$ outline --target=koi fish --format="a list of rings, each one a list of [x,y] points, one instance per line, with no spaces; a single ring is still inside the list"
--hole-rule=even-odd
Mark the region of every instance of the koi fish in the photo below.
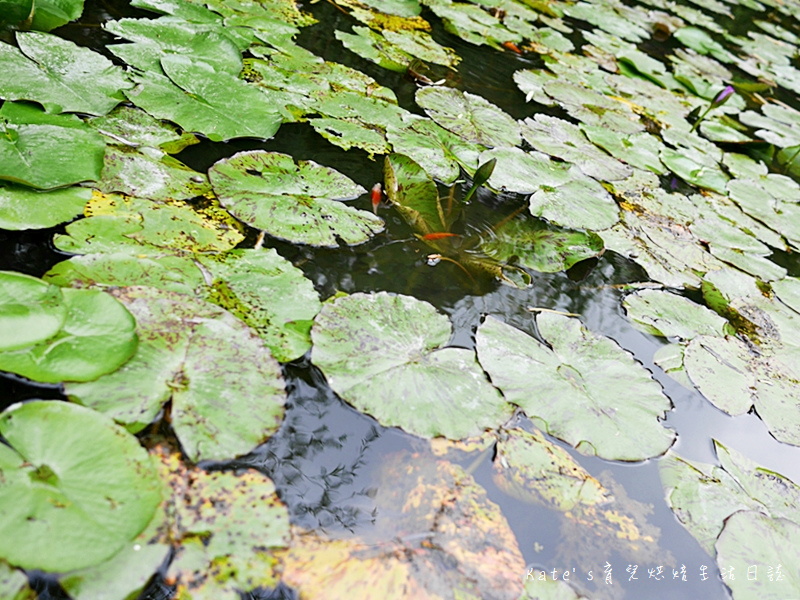
[[[377,216],[378,208],[381,202],[382,196],[382,188],[380,183],[376,183],[373,187],[371,191],[371,200],[373,211]]]
[[[425,241],[433,241],[445,238],[454,237],[462,237],[459,235],[454,233],[446,232],[435,232],[419,236],[417,236],[421,239]]]
[[[501,45],[505,48],[514,52],[517,54],[522,54],[522,52],[513,42],[507,41],[508,42],[503,42]]]

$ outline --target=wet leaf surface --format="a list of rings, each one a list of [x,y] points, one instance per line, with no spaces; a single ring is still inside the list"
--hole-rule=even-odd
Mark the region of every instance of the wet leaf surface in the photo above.
[[[58,333],[66,320],[68,309],[61,291],[54,286],[34,277],[10,271],[0,271],[0,350],[5,351],[18,349],[47,340]]]
[[[0,472],[4,476],[0,488],[0,529],[0,554],[12,564],[28,569],[63,571],[91,566],[109,558],[148,524],[161,499],[158,483],[145,452],[134,437],[96,412],[63,402],[36,401],[12,406],[0,415],[0,433],[11,446],[0,445]]]
[[[140,343],[137,352],[122,369],[91,382],[65,386],[65,393],[72,399],[107,415],[136,433],[152,421],[167,401],[171,400],[171,424],[185,452],[195,462],[205,459],[222,460],[245,454],[276,431],[282,420],[285,397],[283,377],[279,365],[254,332],[228,312],[218,307],[186,295],[144,287],[118,288],[113,292],[135,317]]]
[[[70,220],[82,214],[84,207],[92,195],[91,190],[83,187],[73,187],[41,192],[18,185],[0,185],[0,228],[8,230],[46,229]]]

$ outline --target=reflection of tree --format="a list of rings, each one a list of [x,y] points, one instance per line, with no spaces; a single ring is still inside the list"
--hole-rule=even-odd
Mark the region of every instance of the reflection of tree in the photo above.
[[[297,361],[286,366],[288,401],[286,418],[278,433],[248,456],[235,462],[233,466],[254,467],[267,474],[274,482],[282,499],[288,506],[293,523],[312,529],[352,529],[373,521],[372,489],[359,487],[360,470],[366,465],[371,444],[380,437],[380,430],[372,421],[365,418],[354,420],[352,412],[345,407],[328,386],[320,372],[305,361]]]

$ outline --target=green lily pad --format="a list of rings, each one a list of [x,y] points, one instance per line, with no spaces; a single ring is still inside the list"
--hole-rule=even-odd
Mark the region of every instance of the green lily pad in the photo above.
[[[427,2],[430,8],[443,22],[446,31],[458,36],[465,41],[478,46],[486,44],[499,49],[503,42],[513,42],[518,43],[522,41],[522,35],[511,30],[503,24],[499,18],[491,14],[481,6],[460,2]]]
[[[714,440],[715,448],[723,467],[686,460],[671,452],[658,464],[668,503],[678,519],[707,552],[713,554],[714,545],[728,517],[738,511],[749,510],[759,511],[773,519],[788,518],[796,522],[800,516],[800,505],[797,501],[799,487],[784,476],[759,466],[739,453]]]
[[[613,498],[601,483],[582,468],[566,451],[546,440],[540,432],[529,433],[519,429],[502,431],[493,463],[495,484],[508,494],[521,500],[564,512],[570,511],[578,505],[595,505],[609,503]]]
[[[66,381],[90,381],[117,369],[134,354],[138,342],[135,330],[135,321],[129,312],[112,297],[100,291],[65,289],[62,292],[67,313],[63,325],[54,337],[17,350],[0,352],[0,370],[12,372],[36,381],[51,383]]]
[[[776,600],[797,597],[800,592],[800,583],[794,566],[800,557],[800,546],[797,541],[800,534],[800,523],[786,519],[774,519],[755,511],[741,511],[730,516],[715,546],[718,565],[721,571],[733,567],[741,575],[725,581],[736,599]],[[749,567],[754,564],[758,566],[754,579],[743,577],[742,573],[750,574]]]
[[[267,95],[255,86],[246,83],[227,71],[219,71],[207,63],[182,55],[169,55],[161,58],[161,65],[168,77],[152,72],[131,77],[138,87],[126,93],[129,100],[155,117],[173,121],[187,131],[201,133],[213,141],[222,141],[242,137],[269,139],[277,132],[282,120],[275,107],[271,104]]]
[[[285,558],[284,581],[312,597],[345,598],[356,592],[363,599],[391,598],[401,588],[409,597],[428,599],[448,597],[470,600],[489,598],[515,598],[521,591],[524,562],[513,534],[498,506],[488,498],[485,490],[460,467],[447,462],[400,453],[381,464],[383,475],[374,500],[376,507],[376,525],[358,535],[342,535],[333,540],[318,532],[304,532],[296,537]]]
[[[5,271],[0,271],[0,337],[0,351],[16,350],[48,340],[60,331],[67,317],[67,308],[62,294],[57,288],[37,278],[20,273]]]
[[[312,360],[324,373],[332,389],[349,403],[373,416],[386,426],[397,426],[422,437],[444,436],[452,439],[460,439],[501,424],[511,416],[512,408],[488,381],[471,351],[453,347],[443,347],[452,334],[449,321],[429,304],[407,296],[394,296],[384,292],[375,294],[354,294],[323,305],[312,328]]]
[[[417,59],[427,62],[455,68],[461,60],[454,50],[440,45],[427,32],[418,30],[384,30],[383,35],[386,40]]]
[[[548,573],[539,569],[531,569],[526,572],[525,581],[525,589],[522,595],[516,600],[585,600],[584,596],[580,595],[573,589],[569,583],[559,579],[557,580],[548,577]]]
[[[353,26],[354,34],[345,33],[340,31],[335,32],[336,38],[348,49],[362,57],[373,62],[386,69],[399,72],[405,72],[409,65],[413,60],[413,56],[386,39],[381,33],[375,32],[367,27]]]
[[[272,588],[278,583],[281,564],[278,552],[288,546],[290,538],[288,511],[277,495],[273,481],[251,468],[238,475],[230,472],[208,472],[198,468],[188,468],[181,462],[180,454],[160,443],[151,453],[165,487],[165,500],[160,509],[165,515],[167,526],[159,530],[157,540],[161,543],[171,543],[175,549],[175,555],[167,571],[167,577],[176,580],[178,595],[196,598],[233,598],[243,591],[259,587]]]
[[[0,229],[12,230],[46,229],[71,220],[82,213],[84,207],[93,194],[89,188],[73,187],[48,191],[38,191],[22,186],[0,184]]]
[[[84,6],[84,0],[42,0],[35,2],[28,0],[3,2],[3,17],[6,17],[5,11],[12,12],[8,16],[11,23],[25,22],[32,30],[48,32],[77,19],[81,16]],[[0,17],[0,24],[5,19]],[[7,8],[10,3],[12,7]]]
[[[211,191],[211,187],[206,176],[191,169],[176,159],[155,148],[146,147],[134,148],[110,145],[106,149],[104,168],[101,178],[96,187],[107,194],[115,192],[137,197],[160,201],[182,200],[205,195]]]
[[[720,168],[717,161],[695,148],[683,147],[677,150],[665,147],[661,151],[659,157],[663,164],[674,173],[689,183],[724,194],[729,179]]]
[[[62,286],[136,286],[143,285],[190,295],[196,295],[229,311],[259,334],[276,359],[285,362],[301,357],[310,347],[310,332],[311,324],[321,305],[312,283],[303,276],[302,272],[277,254],[274,249],[264,250],[235,249],[220,255],[195,255],[191,258],[175,256],[156,256],[148,257],[125,254],[94,254],[73,258],[57,264],[45,276],[46,281]],[[282,302],[286,298],[292,298],[292,302]]]
[[[468,142],[440,126],[431,120],[415,118],[402,128],[391,127],[387,129],[386,137],[395,153],[406,155],[425,169],[430,176],[446,184],[451,184],[460,177],[460,166],[471,173],[477,168],[479,155],[484,150],[482,146]]]
[[[237,154],[230,158],[221,160],[211,167],[209,174],[215,192],[229,212],[245,223],[266,231],[271,235],[298,243],[336,248],[339,239],[351,245],[364,242],[384,228],[383,220],[370,213],[352,208],[333,199],[353,198],[367,191],[337,171],[310,161],[300,161],[297,165],[290,156],[274,152],[252,151]]]
[[[591,232],[572,231],[550,226],[539,220],[533,219],[515,219],[494,230],[492,234],[482,239],[480,245],[481,250],[489,256],[501,262],[512,262],[540,272],[551,273],[567,270],[580,261],[600,255],[604,250],[602,239],[598,235]]]
[[[9,600],[31,600],[39,597],[29,586],[27,577],[23,571],[11,568],[5,561],[0,560],[0,596]]]
[[[48,113],[75,112],[102,115],[107,113],[123,100],[122,91],[132,87],[121,69],[99,54],[53,35],[35,32],[18,32],[16,36],[19,49],[7,44],[0,44],[0,67],[7,75],[0,82],[0,97],[6,100],[31,100],[41,103]]]
[[[13,564],[23,568],[50,571],[67,571],[97,564],[113,555],[147,525],[161,500],[159,485],[145,452],[134,437],[96,412],[68,403],[49,401],[35,401],[10,406],[0,417],[0,433],[10,446],[0,445],[0,463],[4,477],[0,489],[0,555]]]
[[[125,106],[119,106],[106,116],[94,118],[88,121],[89,126],[96,130],[114,143],[134,147],[146,146],[153,148],[159,148],[165,152],[172,154],[178,153],[188,146],[200,142],[195,136],[189,133],[179,131],[177,127],[157,120],[144,111]]]
[[[800,205],[794,200],[800,192],[800,186],[790,178],[775,174],[770,174],[756,179],[734,179],[729,182],[727,188],[732,199],[740,206],[743,211],[755,219],[763,223],[786,238],[789,243],[796,249],[800,249]]]
[[[581,128],[591,142],[602,148],[616,158],[636,168],[649,170],[658,174],[665,174],[665,168],[660,159],[659,155],[664,146],[657,138],[645,132],[625,135],[606,128],[583,125]]]
[[[172,426],[187,455],[195,462],[205,459],[221,460],[245,454],[276,431],[282,419],[285,394],[280,367],[258,337],[245,325],[226,311],[190,296],[144,287],[130,287],[111,292],[135,315],[141,345],[132,359],[120,370],[85,384],[67,384],[64,392],[73,400],[107,415],[134,432],[139,431],[152,421],[164,403],[171,399]]]
[[[491,147],[515,146],[520,143],[519,125],[509,115],[482,97],[451,88],[439,87],[425,87],[416,92],[416,101],[436,123],[467,141]]]
[[[481,364],[509,401],[517,404],[549,433],[573,445],[580,452],[612,460],[636,461],[663,454],[674,442],[675,432],[662,427],[657,419],[671,408],[671,403],[647,371],[611,339],[595,335],[583,327],[579,320],[551,313],[542,313],[536,319],[538,330],[547,346],[517,329],[489,316],[479,328],[476,336],[478,356]]]
[[[105,144],[101,136],[84,125],[80,120],[73,116],[48,115],[34,107],[6,101],[0,109],[0,179],[14,182],[41,189],[49,189],[86,181],[99,180],[102,168]]]
[[[677,338],[688,341],[700,335],[724,336],[729,329],[726,320],[706,307],[696,304],[687,298],[664,291],[644,289],[629,295],[625,298],[623,305],[634,326],[645,333],[665,337]]]
[[[388,144],[383,134],[380,130],[355,119],[327,118],[309,118],[309,122],[313,128],[329,142],[346,150],[356,147],[364,150],[371,155],[382,154],[388,150]]]
[[[387,196],[392,204],[415,231],[423,235],[438,232],[447,232],[452,222],[459,213],[458,207],[448,215],[439,198],[436,184],[421,166],[405,155],[393,153],[386,157],[384,165],[384,174]]]
[[[66,227],[66,234],[57,234],[54,238],[54,245],[63,251],[79,254],[89,254],[101,252],[123,252],[139,254],[161,254],[166,250],[174,252],[214,252],[230,250],[244,239],[241,225],[215,202],[207,201],[192,204],[182,201],[158,202],[114,194],[106,195],[96,192],[84,211],[89,217],[72,223]]]
[[[523,137],[533,148],[577,165],[585,174],[601,181],[610,181],[624,179],[630,176],[632,172],[630,168],[602,151],[587,140],[579,127],[561,119],[543,114],[539,114],[522,122],[521,127]]]

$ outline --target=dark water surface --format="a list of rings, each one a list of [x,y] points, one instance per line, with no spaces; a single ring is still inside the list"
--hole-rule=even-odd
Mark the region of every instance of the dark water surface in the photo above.
[[[715,464],[712,437],[763,465],[800,482],[800,449],[775,442],[755,414],[732,418],[716,409],[696,392],[678,385],[651,362],[662,341],[634,330],[621,310],[622,291],[614,285],[648,279],[638,266],[611,252],[562,274],[534,274],[533,287],[521,291],[486,281],[474,286],[456,267],[443,263],[431,268],[425,260],[428,252],[396,213],[386,208],[387,231],[362,246],[330,250],[294,246],[273,240],[266,243],[305,272],[324,299],[337,291],[350,292],[388,290],[428,301],[450,317],[454,327],[453,345],[471,348],[475,330],[483,315],[490,314],[533,334],[530,307],[541,307],[579,314],[589,330],[611,337],[651,371],[675,406],[665,422],[679,433],[675,449],[685,458]],[[285,421],[278,434],[250,455],[224,467],[252,466],[272,477],[296,524],[330,531],[373,527],[374,488],[381,484],[381,467],[390,455],[401,452],[425,452],[428,445],[396,429],[387,429],[338,400],[316,368],[304,358],[284,366],[290,394]],[[610,563],[617,598],[712,599],[729,597],[714,562],[676,520],[665,501],[655,460],[628,465],[582,456],[553,439],[607,486],[620,485],[614,495],[630,497],[631,506],[652,508],[646,520],[660,530],[661,555],[638,567],[635,581],[627,582],[630,560],[588,538],[592,533],[570,534],[562,514],[520,502],[502,492],[493,482],[489,456],[476,467],[473,475],[507,516],[528,566],[574,572],[573,579],[585,581],[589,570],[599,579],[598,565]],[[184,151],[177,157],[202,172],[219,159],[247,149],[276,150],[333,167],[368,188],[382,179],[382,156],[372,160],[361,150],[344,151],[326,142],[306,124],[288,124],[271,141],[237,140],[227,143],[203,142]],[[459,87],[481,95],[519,119],[535,111],[512,81],[513,71],[540,65],[539,60],[472,46],[441,30],[433,31],[439,42],[454,48],[464,60],[458,69]],[[327,2],[306,6],[322,23],[302,30],[298,42],[327,59],[353,66],[395,90],[403,108],[418,111],[412,100],[417,84],[357,57],[332,40],[333,29],[347,30],[353,22]],[[42,232],[0,232],[0,267],[40,276],[64,256],[49,243],[54,230]],[[55,32],[62,36],[99,49],[112,39],[95,24],[111,18],[154,15],[132,9],[123,2],[88,2],[84,20]],[[61,398],[58,388],[33,386],[15,377],[0,377],[0,407],[32,397]],[[513,211],[522,199],[481,194],[479,200],[488,221]],[[61,597],[51,580],[36,580],[43,598]],[[780,255],[775,260],[797,275],[800,267],[796,256]],[[142,597],[168,598],[169,590],[155,583]],[[644,49],[661,57],[670,48],[651,42]],[[590,597],[606,597],[604,589],[591,586],[586,590]],[[663,579],[648,578],[648,569],[663,567]],[[673,577],[672,569],[686,568],[687,582]],[[701,566],[707,566],[709,580],[700,580]],[[370,201],[363,197],[356,205],[367,210]],[[253,246],[255,232],[242,244]],[[275,592],[275,597],[291,594],[286,589]]]

